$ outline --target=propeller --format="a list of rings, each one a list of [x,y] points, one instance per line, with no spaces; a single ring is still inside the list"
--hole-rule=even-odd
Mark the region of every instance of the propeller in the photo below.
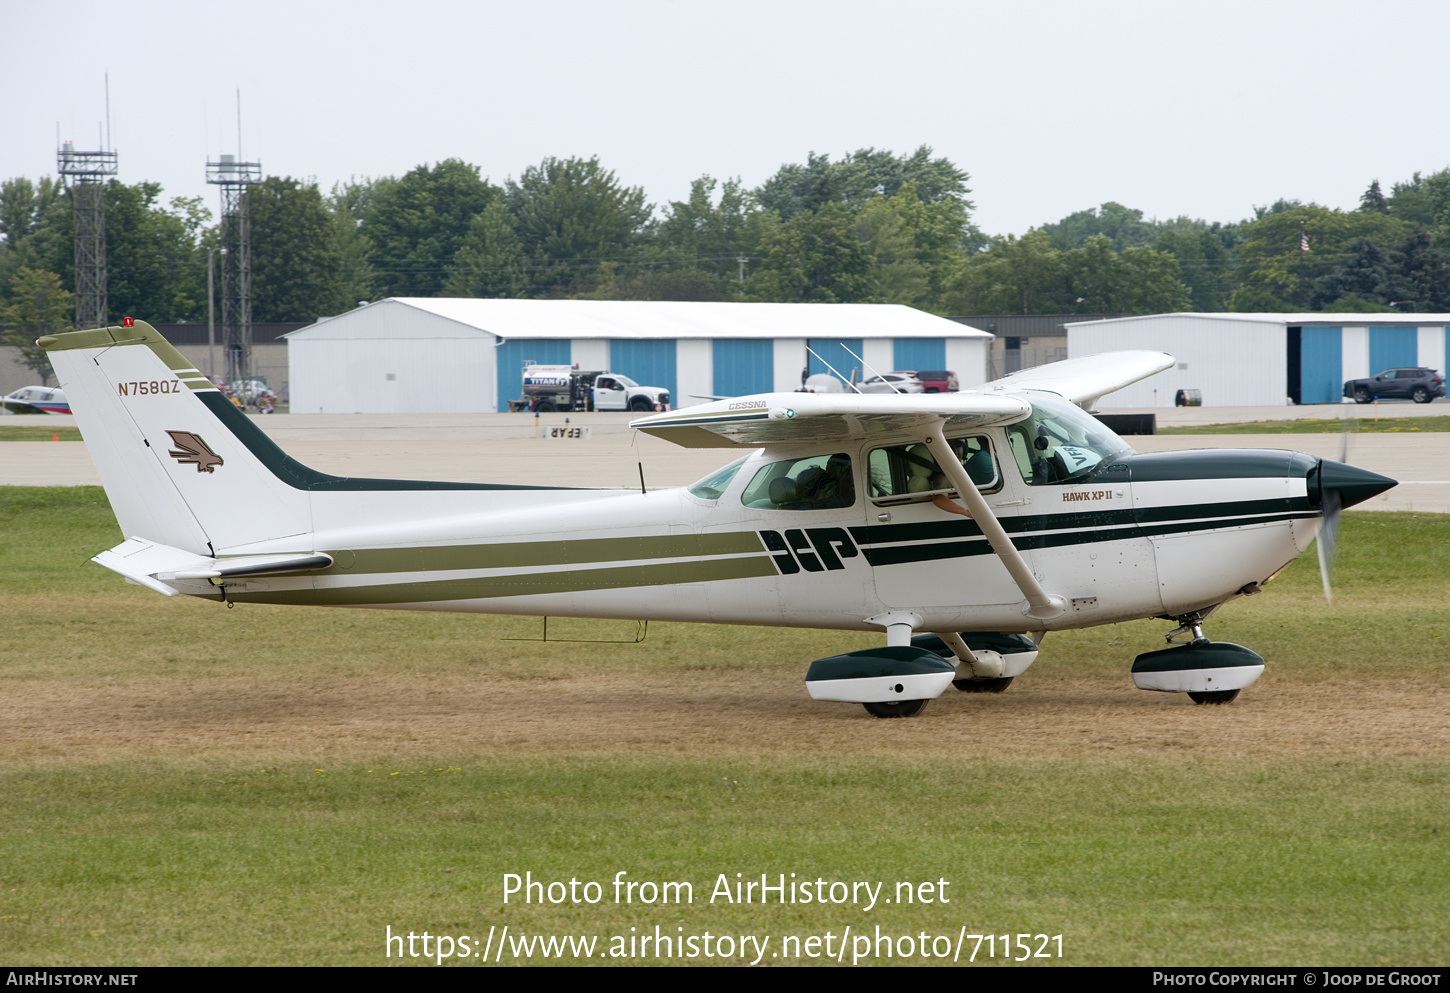
[[[1327,604],[1332,602],[1331,580],[1338,539],[1342,502],[1337,491],[1331,489],[1322,491],[1320,505],[1322,523],[1316,542],[1316,548],[1323,589]],[[1338,462],[1347,465],[1347,454],[1350,431],[1350,420],[1341,418],[1342,427],[1340,451]]]
[[[1337,492],[1327,489],[1321,498],[1320,506],[1322,517],[1322,524],[1316,539],[1317,554],[1325,598],[1327,603],[1332,603],[1331,578],[1338,537],[1340,522],[1341,501]]]
[[[1318,470],[1318,506],[1323,520],[1316,542],[1322,582],[1326,600],[1332,603],[1331,576],[1340,524],[1340,512],[1346,507],[1356,505],[1396,485],[1395,480],[1370,471],[1347,464],[1348,424],[1341,441],[1341,462],[1321,458]]]

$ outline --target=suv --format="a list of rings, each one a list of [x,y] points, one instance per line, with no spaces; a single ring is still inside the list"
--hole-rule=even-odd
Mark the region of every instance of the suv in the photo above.
[[[1412,400],[1417,403],[1428,403],[1437,397],[1444,397],[1446,393],[1445,382],[1437,370],[1422,367],[1389,369],[1369,379],[1350,380],[1344,384],[1343,395],[1362,404],[1378,399],[1400,398]]]
[[[925,393],[934,393],[957,392],[959,388],[959,383],[955,373],[947,370],[922,370],[924,371],[904,372],[900,374],[913,376],[921,382]]]

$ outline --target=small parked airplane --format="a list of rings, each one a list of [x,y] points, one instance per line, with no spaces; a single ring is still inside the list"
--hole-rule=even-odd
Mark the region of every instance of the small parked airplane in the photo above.
[[[62,389],[54,387],[36,386],[27,386],[0,398],[0,408],[16,414],[34,414],[49,413],[70,414],[70,408]]]
[[[1186,692],[1197,703],[1227,702],[1261,673],[1264,660],[1248,649],[1203,638],[1202,624],[1220,605],[1257,591],[1301,554],[1339,510],[1395,485],[1394,480],[1340,463],[1276,449],[1138,453],[1085,411],[1103,395],[1171,366],[1170,355],[1142,351],[1093,356],[1024,371],[969,392],[920,396],[784,393],[732,398],[638,419],[635,428],[682,445],[748,452],[689,487],[651,492],[350,478],[322,474],[291,459],[150,326],[127,318],[125,325],[41,338],[67,393],[126,540],[93,560],[154,591],[224,601],[794,626],[885,632],[886,645],[814,661],[805,679],[812,698],[862,703],[875,716],[912,716],[947,688],[999,692],[1032,663],[1045,632],[1150,617],[1171,620],[1170,647],[1140,655],[1132,667],[1139,688]]]

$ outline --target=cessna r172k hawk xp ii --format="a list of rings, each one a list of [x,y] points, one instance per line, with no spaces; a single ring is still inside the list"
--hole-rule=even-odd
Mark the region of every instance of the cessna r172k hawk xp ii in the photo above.
[[[321,474],[289,458],[148,324],[127,325],[42,337],[127,540],[94,560],[155,592],[225,601],[794,626],[886,632],[886,646],[816,660],[805,678],[814,699],[862,703],[874,716],[912,716],[948,688],[1000,692],[1033,661],[1044,632],[1150,617],[1177,622],[1167,648],[1137,656],[1132,677],[1144,689],[1185,692],[1198,703],[1226,702],[1261,673],[1264,659],[1243,647],[1204,639],[1202,622],[1226,601],[1254,593],[1334,524],[1338,510],[1389,488],[1394,480],[1336,462],[1278,450],[1213,450],[1138,454],[1084,410],[1103,395],[1169,367],[1170,355],[1142,351],[1097,355],[1025,371],[969,392],[933,395],[770,394],[727,399],[638,419],[633,427],[684,446],[743,450],[747,453],[690,487],[651,492],[350,478]]]

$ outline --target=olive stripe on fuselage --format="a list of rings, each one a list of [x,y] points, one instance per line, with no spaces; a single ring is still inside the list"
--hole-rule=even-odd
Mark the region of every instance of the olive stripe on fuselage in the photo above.
[[[228,599],[244,602],[337,606],[418,603],[494,599],[520,596],[676,585],[775,576],[776,565],[763,554],[755,556],[553,572],[357,586],[270,590],[253,592],[228,590]]]

